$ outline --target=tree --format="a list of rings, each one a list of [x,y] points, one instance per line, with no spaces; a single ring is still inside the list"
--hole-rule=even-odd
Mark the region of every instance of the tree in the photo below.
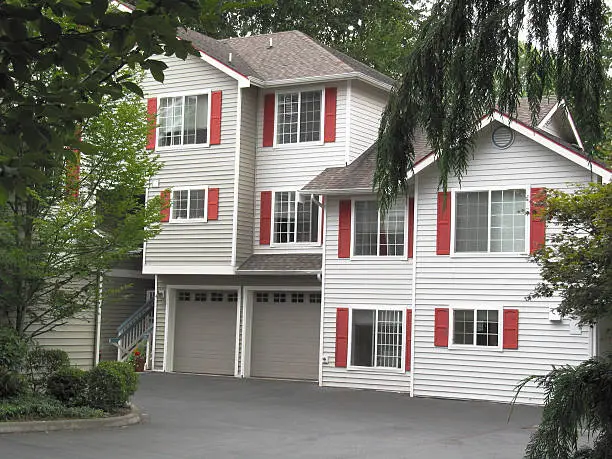
[[[382,72],[394,76],[399,76],[403,65],[403,60],[410,49],[421,19],[422,10],[416,6],[414,1],[408,2],[397,0],[354,1],[342,0],[322,0],[306,1],[279,0],[224,13],[228,27],[219,31],[218,38],[253,33],[270,33],[297,29],[327,45],[344,52],[354,58],[362,61]]]
[[[558,296],[562,299],[558,310],[564,316],[571,317],[586,325],[594,324],[607,317],[612,317],[612,183],[588,185],[571,194],[548,189],[544,213],[547,219],[557,224],[560,230],[551,236],[549,244],[534,254],[533,260],[540,265],[542,280],[537,286],[530,298]],[[527,447],[527,457],[531,459],[598,458],[609,458],[612,450],[612,354],[601,358],[591,359],[575,367],[567,366],[555,368],[547,375],[531,377],[519,384],[517,394],[527,383],[534,382],[544,389],[546,396],[542,420]],[[592,448],[577,446],[584,430],[594,439]]]
[[[88,147],[74,134],[83,121],[101,113],[103,99],[119,99],[126,91],[141,94],[140,87],[129,77],[141,68],[150,71],[157,80],[163,80],[164,63],[152,57],[163,54],[184,58],[197,52],[187,43],[176,38],[176,28],[190,18],[199,17],[200,7],[198,0],[139,0],[131,13],[112,8],[107,0],[4,0],[0,6],[0,203],[16,195],[24,197],[33,183],[42,183],[50,178],[42,172],[47,168],[58,168],[52,161],[64,161],[59,152],[69,152],[73,149],[84,150]]]
[[[422,127],[436,155],[440,174],[440,184],[445,190],[449,174],[453,174],[460,178],[466,170],[473,148],[481,117],[498,107],[505,112],[516,114],[518,98],[525,93],[535,120],[545,90],[551,83],[555,90],[555,95],[566,100],[590,149],[602,136],[601,113],[599,109],[605,82],[602,53],[605,19],[604,2],[587,0],[503,0],[488,2],[477,0],[438,0],[434,5],[406,61],[402,79],[392,94],[383,116],[378,139],[377,164],[374,180],[382,207],[386,208],[398,194],[407,188],[408,173],[414,165],[414,132]],[[528,34],[525,50],[525,72],[521,72],[520,34],[526,22]]]
[[[48,166],[39,170],[48,178],[44,182],[31,184],[25,191],[0,206],[0,321],[6,322],[22,335],[32,337],[42,334],[91,309],[98,299],[99,276],[143,245],[143,241],[155,235],[159,230],[160,201],[157,197],[145,203],[143,193],[148,182],[160,168],[155,156],[145,150],[148,127],[146,110],[138,95],[116,100],[109,97],[101,102],[102,114],[84,121],[82,128],[83,145],[88,145],[84,152],[49,152]]]

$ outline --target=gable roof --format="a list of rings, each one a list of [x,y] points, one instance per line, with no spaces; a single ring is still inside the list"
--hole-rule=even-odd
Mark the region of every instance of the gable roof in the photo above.
[[[237,72],[259,86],[268,86],[295,83],[306,81],[322,81],[341,78],[357,78],[390,91],[395,81],[391,78],[360,62],[336,50],[321,44],[298,30],[218,40],[191,30],[183,29],[178,31],[178,35],[182,39],[191,41],[196,49],[213,58],[227,68]]]
[[[532,125],[529,107],[526,99],[520,99],[524,103],[519,106],[516,117],[512,118],[496,110],[491,117],[484,118],[481,124],[481,129],[494,120],[503,123],[516,131],[528,136],[537,142],[551,149],[584,167],[592,168],[595,173],[609,180],[610,170],[603,164],[588,158],[584,151],[537,126],[550,112],[559,108],[557,101],[548,100],[541,103],[541,109],[535,126]],[[369,193],[373,192],[373,181],[376,164],[377,148],[374,144],[349,165],[343,167],[327,168],[304,187],[302,191],[322,194]],[[413,174],[417,173],[435,161],[434,155],[423,131],[419,131],[415,135],[414,143],[415,155]]]

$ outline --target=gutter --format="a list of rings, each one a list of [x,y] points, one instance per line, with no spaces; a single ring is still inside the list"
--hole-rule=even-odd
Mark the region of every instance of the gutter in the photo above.
[[[321,275],[321,269],[317,270],[291,270],[293,271],[285,270],[237,270],[236,274],[240,275],[244,274],[251,275],[285,275],[283,276],[292,275]]]
[[[372,77],[366,75],[360,72],[348,72],[348,73],[314,76],[272,80],[263,80],[257,77],[249,76],[250,83],[263,88],[267,88],[279,86],[295,85],[299,85],[311,83],[317,83],[329,81],[359,80],[385,91],[389,92],[393,89],[393,85],[384,83]]]

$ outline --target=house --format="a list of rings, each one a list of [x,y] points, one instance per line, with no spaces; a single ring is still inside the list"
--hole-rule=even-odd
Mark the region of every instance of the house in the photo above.
[[[554,313],[559,299],[525,301],[538,280],[538,267],[528,261],[529,252],[543,243],[552,229],[533,212],[544,187],[567,188],[594,180],[610,180],[611,170],[586,158],[571,116],[560,103],[544,103],[538,124],[532,128],[528,113],[520,112],[515,120],[498,111],[483,121],[472,161],[461,183],[451,178],[447,194],[438,192],[438,169],[424,139],[417,139],[417,158],[408,195],[400,197],[384,217],[378,211],[372,184],[378,128],[393,80],[297,31],[219,40],[190,31],[180,31],[180,37],[191,41],[200,54],[184,60],[163,56],[168,67],[163,84],[148,78],[143,82],[150,114],[158,120],[148,142],[165,165],[147,191],[149,197],[159,196],[170,206],[162,213],[162,232],[144,246],[142,273],[154,277],[153,325],[150,368],[156,371],[310,380],[329,386],[397,391],[417,395],[510,402],[516,382],[528,375],[547,372],[553,365],[578,363],[596,353],[606,340],[594,330],[581,328]],[[520,403],[541,403],[542,392],[530,387],[521,394]]]

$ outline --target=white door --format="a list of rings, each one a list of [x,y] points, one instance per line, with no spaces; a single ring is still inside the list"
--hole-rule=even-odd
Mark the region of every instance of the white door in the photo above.
[[[302,292],[260,292],[255,294],[252,317],[251,354],[251,376],[288,379],[317,380],[318,376],[320,315],[320,293]]]

